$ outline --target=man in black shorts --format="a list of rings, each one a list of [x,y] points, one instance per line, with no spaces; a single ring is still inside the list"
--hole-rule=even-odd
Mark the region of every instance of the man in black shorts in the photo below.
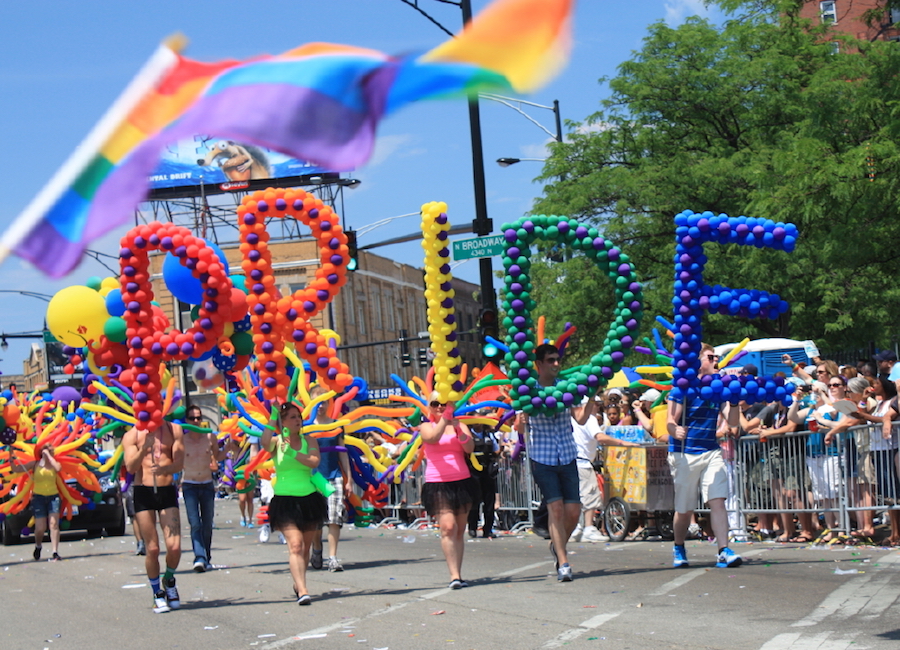
[[[126,469],[135,475],[133,486],[135,515],[146,550],[145,567],[154,597],[154,611],[159,614],[180,608],[180,601],[174,577],[181,555],[180,541],[181,537],[177,490],[173,476],[182,470],[184,459],[183,434],[180,426],[166,422],[153,431],[133,428],[126,433],[122,440]],[[166,569],[161,582],[159,559],[159,542],[156,525],[157,514],[163,532],[166,549]]]

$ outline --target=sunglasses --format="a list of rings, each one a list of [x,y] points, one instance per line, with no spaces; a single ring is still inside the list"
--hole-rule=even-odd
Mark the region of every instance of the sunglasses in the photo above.
[[[719,355],[711,354],[707,354],[706,356],[707,360],[712,361],[717,360],[721,357]]]
[[[818,370],[817,369],[816,374],[822,375],[820,374],[829,374],[827,370]]]
[[[829,383],[829,387],[835,387],[844,388],[844,384],[842,383]]]
[[[202,416],[190,416],[186,418],[186,420],[191,421],[200,421],[202,420]]]
[[[430,403],[430,407],[433,408],[440,408],[445,407],[445,404],[441,403],[437,401],[433,401],[431,402]]]

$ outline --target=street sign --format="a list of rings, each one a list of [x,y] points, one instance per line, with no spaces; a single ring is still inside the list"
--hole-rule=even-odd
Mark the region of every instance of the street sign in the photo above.
[[[43,343],[53,343],[58,341],[49,330],[43,330]]]
[[[504,235],[490,235],[469,239],[453,241],[453,257],[454,261],[459,261],[476,258],[483,258],[501,255],[503,251],[505,239]]]

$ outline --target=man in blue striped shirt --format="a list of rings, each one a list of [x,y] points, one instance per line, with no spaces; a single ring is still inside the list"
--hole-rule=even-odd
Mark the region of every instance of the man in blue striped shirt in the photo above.
[[[727,422],[731,435],[736,432],[739,420],[739,408],[731,408],[727,403],[719,404],[703,400],[696,391],[690,391],[683,401],[669,400],[667,427],[670,438],[668,461],[672,472],[675,494],[674,538],[673,563],[676,568],[689,566],[684,544],[698,498],[698,491],[702,492],[702,500],[709,503],[711,525],[719,547],[716,566],[720,568],[741,566],[742,558],[728,548],[728,523],[725,502],[728,495],[728,477],[717,435],[719,416],[724,411],[727,415]],[[719,357],[711,346],[703,343],[699,376],[709,375],[715,372]]]
[[[529,416],[521,414],[519,422],[528,424],[530,433],[528,452],[534,477],[546,501],[551,539],[550,550],[554,557],[559,581],[567,582],[572,580],[572,571],[567,558],[566,544],[581,515],[581,505],[576,461],[577,451],[571,422],[573,418],[580,424],[584,424],[593,413],[595,401],[591,398],[584,406],[571,408],[551,416],[536,414]],[[560,368],[559,350],[553,344],[542,344],[535,349],[538,383],[542,386],[552,386],[556,383]]]

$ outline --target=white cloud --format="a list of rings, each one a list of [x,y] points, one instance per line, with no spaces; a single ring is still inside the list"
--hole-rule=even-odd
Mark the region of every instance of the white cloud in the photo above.
[[[665,21],[669,26],[674,27],[683,22],[687,17],[697,15],[703,17],[709,17],[709,10],[705,0],[670,0],[665,3],[666,14]]]
[[[413,140],[412,134],[400,134],[396,135],[377,136],[372,158],[365,165],[369,168],[374,168],[395,154],[399,149],[410,144]],[[417,153],[425,153],[423,149],[418,148],[414,150]]]

